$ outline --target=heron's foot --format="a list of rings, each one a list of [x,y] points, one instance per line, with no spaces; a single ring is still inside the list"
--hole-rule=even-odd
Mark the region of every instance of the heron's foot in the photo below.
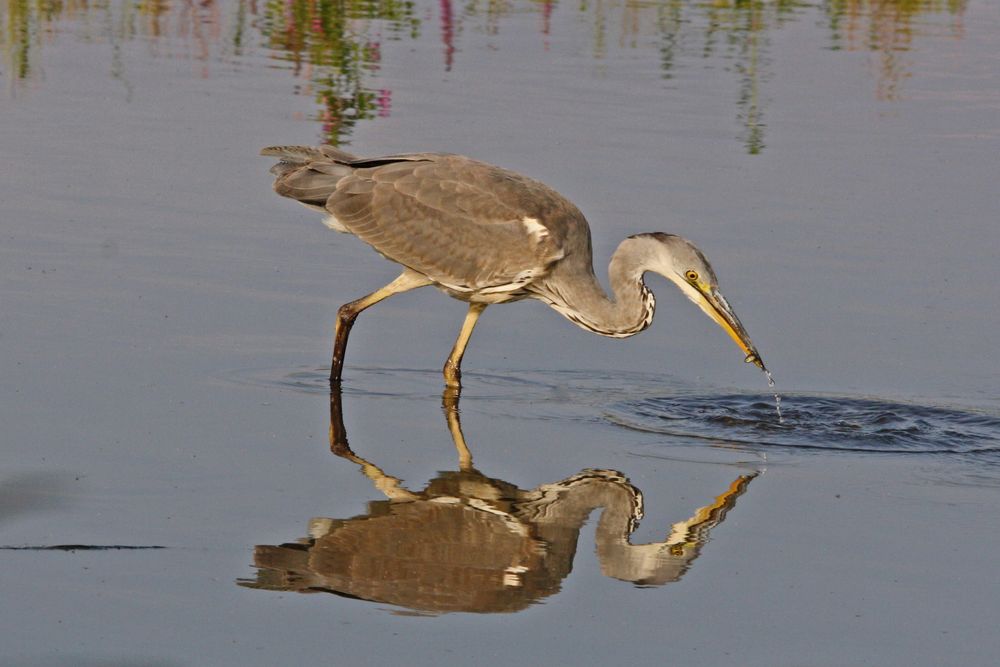
[[[461,387],[461,371],[458,365],[455,364],[449,360],[445,365],[443,369],[443,373],[446,386],[450,387],[459,388]]]

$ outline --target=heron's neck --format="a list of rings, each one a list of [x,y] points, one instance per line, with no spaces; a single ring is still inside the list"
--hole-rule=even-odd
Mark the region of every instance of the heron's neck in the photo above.
[[[641,260],[620,248],[613,254],[609,267],[609,281],[613,294],[609,297],[596,278],[588,258],[585,267],[580,266],[565,272],[566,279],[561,280],[554,276],[548,281],[545,298],[553,308],[582,328],[606,336],[618,338],[630,337],[642,331],[650,325],[654,316],[655,302],[653,294],[642,281],[642,277],[647,268]]]

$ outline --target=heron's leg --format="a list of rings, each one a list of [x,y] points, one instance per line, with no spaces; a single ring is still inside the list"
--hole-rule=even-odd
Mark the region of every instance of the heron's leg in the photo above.
[[[461,361],[478,318],[485,309],[488,304],[478,303],[471,303],[458,337],[443,370],[446,384],[450,386],[460,386],[460,369]]]
[[[362,311],[379,302],[391,296],[431,284],[427,278],[413,271],[407,270],[393,281],[384,287],[361,298],[343,305],[339,308],[335,328],[333,354],[331,366],[330,383],[336,383],[340,381],[343,368],[346,346],[350,331],[356,318]]]

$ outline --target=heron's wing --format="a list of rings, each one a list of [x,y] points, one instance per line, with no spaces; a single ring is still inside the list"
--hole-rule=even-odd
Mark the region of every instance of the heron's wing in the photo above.
[[[551,265],[564,255],[560,240],[543,223],[546,205],[565,201],[541,184],[508,171],[459,156],[432,154],[411,155],[353,161],[351,174],[340,177],[325,206],[342,226],[375,248],[381,254],[457,291],[513,291],[546,273]],[[342,164],[309,166],[318,173],[338,172],[347,166]]]

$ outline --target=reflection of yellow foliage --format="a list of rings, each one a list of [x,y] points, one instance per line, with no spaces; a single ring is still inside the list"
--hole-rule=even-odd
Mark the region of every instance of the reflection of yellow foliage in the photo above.
[[[137,9],[139,14],[146,19],[148,34],[154,37],[159,37],[164,34],[163,25],[163,18],[169,9],[169,4],[164,0],[141,0],[137,5]]]

